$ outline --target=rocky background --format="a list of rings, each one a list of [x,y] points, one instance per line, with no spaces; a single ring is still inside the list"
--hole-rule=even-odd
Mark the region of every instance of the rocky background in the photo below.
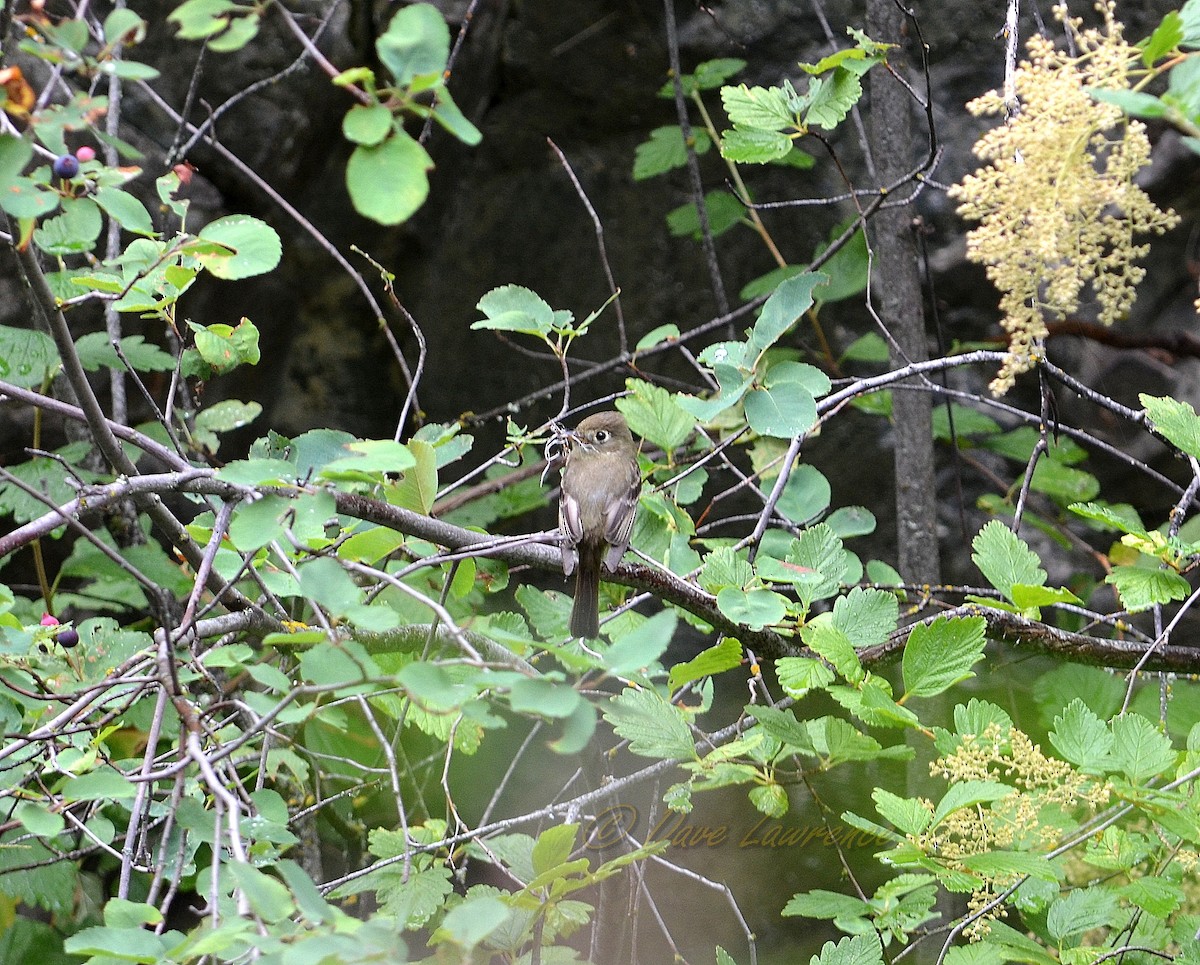
[[[350,98],[309,62],[220,112],[215,135],[294,206],[380,290],[375,270],[349,247],[355,245],[396,275],[396,294],[419,324],[429,345],[419,404],[428,420],[443,421],[494,410],[556,381],[557,362],[470,327],[479,297],[495,286],[518,282],[581,319],[604,302],[608,293],[591,218],[547,140],[564,152],[602,223],[632,342],[666,322],[687,329],[720,314],[698,242],[670,236],[663,216],[689,199],[686,171],[638,183],[630,176],[635,149],[655,127],[676,122],[674,102],[655,96],[667,77],[668,55],[663,5],[652,0],[480,0],[450,80],[457,101],[484,134],[481,145],[470,149],[435,127],[426,143],[436,163],[429,202],[406,226],[385,229],[355,214],[342,177],[349,149],[339,129]],[[205,398],[258,399],[266,411],[235,447],[271,427],[287,435],[315,426],[337,426],[363,436],[391,436],[406,388],[371,310],[346,274],[280,207],[208,146],[198,143],[185,157],[197,170],[190,189],[196,222],[236,211],[270,221],[284,240],[284,262],[273,274],[234,284],[204,280],[182,303],[189,318],[208,324],[250,317],[262,332],[262,363],[208,385]],[[1004,7],[964,0],[913,5],[928,52],[941,160],[917,205],[929,258],[930,295],[945,344],[996,336],[996,295],[979,268],[964,261],[963,225],[942,189],[974,166],[970,150],[983,124],[963,110],[965,101],[1002,81]],[[845,28],[865,23],[862,3],[730,0],[717,4],[675,3],[683,70],[714,57],[742,57],[750,65],[736,80],[773,85],[847,42]],[[292,66],[301,49],[277,13],[267,12],[260,37],[240,52],[221,55],[175,39],[163,6],[142,9],[152,28],[136,55],[164,72],[153,87],[178,111],[195,87],[189,118],[197,123],[251,86]],[[1195,325],[1189,240],[1194,227],[1196,160],[1172,132],[1159,132],[1158,160],[1146,177],[1158,201],[1181,208],[1185,224],[1155,245],[1145,291],[1126,332],[1190,331]],[[1053,355],[1102,391],[1122,399],[1122,388],[1188,395],[1197,384],[1195,359],[1160,351],[1119,349],[1068,336],[1052,343]],[[384,29],[395,7],[361,2],[336,6],[319,46],[339,69],[373,62],[373,38]],[[180,139],[177,123],[132,84],[124,105],[127,138],[146,153],[142,183],[147,196]],[[825,150],[811,139],[803,146],[819,158],[813,170],[748,168],[745,180],[760,201],[842,194],[846,184]],[[773,211],[763,216],[789,263],[804,264],[834,225],[854,212],[847,203]],[[732,305],[743,284],[775,266],[757,237],[740,227],[717,239],[718,258]],[[887,431],[883,421],[848,418],[836,423],[811,452],[834,481],[860,479],[854,434]],[[847,122],[829,143],[846,175],[860,188],[871,186],[859,125]],[[860,298],[830,306],[821,315],[836,349],[871,328]],[[28,310],[8,256],[0,253],[0,322],[27,325]],[[1173,4],[1160,0],[1117,7],[1131,39],[1145,36]],[[577,349],[580,360],[611,358],[617,347],[611,308]],[[578,385],[574,403],[619,389],[626,372]],[[727,175],[714,151],[700,160],[707,190],[721,188]],[[528,426],[558,410],[553,397],[515,413]],[[387,319],[413,363],[417,348],[404,320],[392,312]],[[1026,35],[1052,19],[1045,5],[1031,5],[1021,26]],[[25,431],[10,424],[1,437],[6,460],[17,456]],[[459,0],[439,4],[456,31],[470,6]],[[100,327],[99,315],[82,308],[71,316],[79,333]],[[128,318],[129,330],[162,342],[155,325]],[[489,443],[500,438],[500,422],[472,426]],[[309,25],[330,14],[328,5],[306,2]],[[915,107],[921,139],[911,147],[914,160],[927,150],[922,115]],[[880,513],[887,513],[888,472],[880,467]],[[1063,414],[1095,424],[1096,414],[1072,410]],[[711,91],[707,103],[719,118],[719,97]],[[807,347],[812,335],[800,329],[796,342]]]

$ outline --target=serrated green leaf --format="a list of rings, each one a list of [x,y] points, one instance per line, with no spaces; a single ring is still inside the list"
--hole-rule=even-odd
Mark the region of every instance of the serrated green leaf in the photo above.
[[[782,131],[736,127],[722,134],[720,145],[720,152],[725,159],[737,163],[750,163],[763,164],[778,160],[788,155],[792,150],[794,145],[790,136]]]
[[[620,737],[630,741],[630,751],[641,756],[672,760],[686,760],[695,758],[695,745],[684,713],[651,689],[628,688],[605,704],[603,715]]]
[[[1133,783],[1140,783],[1174,767],[1177,755],[1167,737],[1150,721],[1139,714],[1125,713],[1112,720],[1112,757],[1115,764]]]
[[[983,617],[939,618],[928,624],[921,623],[914,626],[905,647],[902,666],[905,685],[905,694],[901,702],[911,697],[928,697],[940,694],[955,684],[974,675],[970,669],[982,656],[986,641],[985,634],[986,622]]]
[[[745,84],[737,86],[726,86],[721,88],[721,97],[724,108],[732,124],[752,129],[756,128],[769,131],[782,131],[795,124],[794,114],[789,108],[787,97],[778,88],[749,87]]]
[[[476,306],[487,317],[472,324],[472,329],[490,329],[517,332],[545,337],[558,328],[564,327],[572,321],[570,312],[553,310],[543,299],[530,289],[515,285],[506,285],[491,290],[480,299]]]
[[[856,650],[882,643],[896,627],[899,614],[899,604],[895,594],[882,590],[856,587],[835,601],[833,609],[833,623],[850,641]]]
[[[1155,605],[1185,599],[1191,594],[1191,587],[1182,576],[1170,569],[1153,569],[1132,565],[1118,565],[1105,577],[1105,582],[1116,587],[1123,607],[1131,613],[1141,612]]]
[[[1152,428],[1183,452],[1196,458],[1200,458],[1200,418],[1189,403],[1166,397],[1154,397],[1147,394],[1138,394]]]
[[[933,808],[927,803],[915,798],[902,798],[883,788],[878,788],[871,792],[878,814],[906,835],[921,835],[933,822]]]
[[[806,645],[832,665],[835,670],[845,679],[852,684],[860,682],[865,675],[851,641],[835,624],[830,614],[821,614],[805,624],[801,629],[801,638]]]
[[[688,153],[681,129],[677,124],[651,129],[649,139],[636,147],[633,169],[633,180],[642,180],[659,175],[686,165]],[[693,130],[693,149],[697,155],[706,153],[711,146],[711,141],[704,130]]]
[[[1111,753],[1113,746],[1113,736],[1106,724],[1080,698],[1075,698],[1054,720],[1054,728],[1049,735],[1050,743],[1066,760],[1087,773],[1100,774],[1111,768],[1114,762]]]
[[[651,444],[661,447],[668,456],[688,439],[695,427],[695,419],[679,407],[673,394],[667,390],[642,380],[626,379],[626,387],[632,394],[619,399],[615,403],[617,408],[626,418],[632,432]]]
[[[776,661],[776,672],[780,685],[788,696],[798,700],[812,689],[821,689],[834,681],[835,676],[832,670],[820,661],[809,658],[797,657],[785,657]]]
[[[1051,937],[1056,941],[1083,934],[1091,929],[1115,925],[1119,909],[1116,895],[1104,889],[1075,889],[1052,903],[1046,917],[1046,928]]]
[[[1011,600],[1011,588],[1014,583],[1030,586],[1036,586],[1045,584],[1047,574],[1041,567],[1037,556],[1011,530],[998,520],[992,520],[983,527],[972,542],[973,550],[972,559],[990,584]]]

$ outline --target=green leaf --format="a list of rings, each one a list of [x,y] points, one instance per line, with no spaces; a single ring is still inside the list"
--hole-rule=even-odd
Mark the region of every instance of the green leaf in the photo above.
[[[827,77],[814,77],[810,82],[804,119],[806,124],[831,131],[842,122],[864,93],[857,70],[838,67]]]
[[[1085,501],[1095,498],[1100,490],[1099,481],[1090,473],[1061,463],[1053,459],[1044,459],[1039,461],[1034,471],[1031,486],[1034,490],[1065,504],[1076,501]]]
[[[1179,12],[1183,23],[1184,39],[1180,42],[1182,46],[1193,47],[1200,46],[1200,4],[1193,0],[1186,0]]]
[[[718,592],[716,602],[720,611],[731,620],[755,630],[781,622],[787,613],[788,601],[782,595],[766,589],[743,590],[739,588],[727,587]]]
[[[630,752],[642,756],[673,760],[690,760],[696,757],[694,740],[683,712],[652,690],[641,688],[628,688],[608,701],[602,714],[619,736],[630,741]]]
[[[604,665],[612,673],[618,675],[630,675],[654,664],[671,642],[678,620],[676,614],[668,610],[663,610],[646,620],[640,622],[630,631],[622,634],[603,654]]]
[[[1054,727],[1049,736],[1051,744],[1065,760],[1087,773],[1102,774],[1113,767],[1112,749],[1115,739],[1106,724],[1077,696],[1054,720]]]
[[[443,85],[436,87],[433,117],[440,125],[460,141],[470,146],[478,145],[482,140],[482,133],[462,112],[446,87]]]
[[[741,643],[735,638],[725,637],[717,644],[706,649],[690,660],[673,666],[670,671],[667,685],[672,692],[686,684],[704,677],[717,675],[740,665],[743,655]]]
[[[786,916],[795,916],[829,920],[867,917],[871,909],[868,903],[858,898],[820,889],[815,889],[807,893],[794,895],[785,906],[780,915]]]
[[[39,218],[56,210],[59,206],[61,198],[57,192],[47,190],[39,183],[27,177],[18,177],[8,182],[0,192],[0,208],[16,219]]]
[[[434,164],[423,146],[402,130],[397,130],[378,145],[357,145],[346,167],[346,183],[355,210],[365,217],[384,225],[399,225],[413,215],[425,201],[429,192],[428,172]],[[415,8],[407,6],[401,13]]]
[[[392,112],[380,102],[367,105],[359,104],[352,106],[343,118],[342,129],[345,137],[356,144],[375,145],[383,141],[392,130],[393,122]]]
[[[1191,594],[1191,587],[1185,579],[1173,570],[1163,568],[1155,569],[1132,565],[1118,565],[1105,577],[1105,582],[1116,587],[1123,607],[1131,613],[1141,612],[1155,605],[1185,599]]]
[[[805,608],[814,601],[833,595],[850,569],[850,554],[845,551],[841,541],[826,524],[822,523],[806,529],[791,543],[784,562],[768,557],[759,557],[759,574],[765,578],[791,582]]]
[[[102,219],[96,203],[91,198],[64,198],[61,203],[62,212],[55,217],[44,220],[34,232],[34,241],[46,254],[62,256],[91,251],[102,228]]]
[[[1178,11],[1173,10],[1168,12],[1150,36],[1139,44],[1142,49],[1142,61],[1145,67],[1152,67],[1155,62],[1176,49],[1184,41],[1185,35],[1184,22]]]
[[[752,163],[763,164],[778,160],[788,155],[793,149],[794,143],[790,136],[782,131],[736,127],[722,134],[720,145],[720,151],[723,157],[735,163]]]
[[[1114,718],[1112,722],[1112,754],[1115,765],[1134,783],[1141,783],[1173,768],[1177,757],[1169,739],[1150,721],[1139,714],[1127,713]]]
[[[782,382],[765,388],[751,390],[744,398],[744,409],[750,427],[759,435],[778,438],[790,438],[805,433],[816,423],[817,415],[816,403],[812,395],[800,385],[794,382]]]
[[[442,74],[449,56],[450,44],[449,29],[441,13],[430,3],[417,3],[400,9],[390,22],[387,31],[376,40],[376,51],[381,62],[391,74],[397,86],[408,86],[416,78]]]
[[[990,584],[1011,600],[1011,586],[1016,583],[1031,586],[1043,585],[1048,574],[1040,567],[1038,557],[1011,530],[998,520],[992,520],[983,527],[972,542],[973,550],[972,559]]]
[[[615,406],[626,418],[632,432],[649,443],[663,449],[669,455],[689,438],[695,427],[695,419],[679,407],[672,392],[639,379],[626,379],[626,387],[632,394],[616,400]]]
[[[804,525],[821,515],[829,506],[832,496],[832,491],[827,478],[812,465],[805,463],[794,468],[775,507],[786,519],[798,525]],[[834,532],[825,524],[820,524],[825,532],[832,536]],[[764,484],[764,490],[769,492],[770,486]],[[805,532],[811,532],[814,526]]]
[[[861,536],[869,535],[875,531],[877,524],[874,514],[867,508],[860,506],[841,507],[826,517],[825,522],[840,538],[845,539]],[[872,579],[873,582],[886,582],[881,580]]]
[[[986,622],[983,617],[939,618],[928,624],[915,624],[905,646],[902,665],[906,692],[901,702],[911,697],[929,697],[942,693],[957,683],[974,676],[970,669],[983,655]]]
[[[140,927],[115,928],[96,926],[84,929],[63,941],[63,950],[69,954],[104,957],[104,960],[143,963],[154,965],[165,957],[167,950],[166,939]]]
[[[531,853],[532,867],[535,876],[543,874],[567,862],[574,847],[579,829],[579,824],[566,824],[549,828],[537,838]]]
[[[140,43],[145,37],[146,31],[146,23],[138,14],[127,8],[118,8],[109,13],[103,23],[103,34],[106,44],[113,44],[122,43],[128,45]]]
[[[539,678],[523,678],[513,684],[509,696],[510,706],[519,714],[535,714],[549,718],[570,717],[583,699],[570,685]]]
[[[1152,428],[1187,455],[1200,459],[1200,418],[1190,404],[1167,397],[1155,397],[1145,394],[1138,394]]]
[[[1089,888],[1070,891],[1051,905],[1046,917],[1046,929],[1054,940],[1060,942],[1067,938],[1081,935],[1093,929],[1116,925],[1119,909],[1116,894],[1101,888]]]
[[[116,800],[131,799],[137,794],[137,786],[122,774],[110,767],[103,767],[80,776],[67,780],[61,789],[65,801],[105,800]]]
[[[48,335],[33,329],[25,329],[0,325],[0,378],[24,388],[39,388],[59,370],[60,362],[55,345]]]
[[[727,79],[745,68],[746,64],[744,60],[733,58],[718,58],[700,63],[692,74],[682,74],[679,79],[684,95],[689,96],[698,91],[720,87]],[[674,97],[675,85],[670,79],[657,92],[659,97],[669,99]]]
[[[275,230],[258,219],[243,215],[232,215],[212,221],[201,230],[198,237],[204,241],[215,242],[227,250],[221,251],[197,251],[194,256],[216,277],[228,280],[244,279],[269,272],[278,265],[281,255],[281,242]]]
[[[991,781],[964,781],[952,785],[935,808],[932,823],[935,827],[951,814],[963,808],[968,808],[1002,799],[1016,793],[1014,788],[999,782]]]
[[[572,317],[570,312],[553,310],[542,298],[528,288],[512,284],[492,289],[480,299],[476,306],[487,317],[471,324],[472,329],[488,329],[517,332],[542,337],[548,336],[556,329],[568,326]]]
[[[823,662],[809,658],[795,657],[785,657],[776,661],[776,672],[780,685],[788,696],[798,700],[811,689],[822,689],[834,681],[835,675]]]
[[[869,256],[865,235],[862,230],[858,230],[851,237],[830,259],[821,266],[821,271],[829,277],[830,281],[816,289],[815,296],[818,303],[824,305],[855,296],[864,290],[868,282]],[[818,245],[813,256],[823,254],[833,240],[838,239],[853,222],[844,222],[835,226],[830,233],[830,242]]]
[[[633,169],[633,180],[644,180],[686,165],[688,153],[681,129],[677,124],[651,130],[649,139],[636,147]],[[711,146],[711,142],[706,132],[701,129],[694,131],[693,148],[697,154],[705,154]]]
[[[279,922],[295,913],[295,903],[289,891],[283,883],[251,865],[242,861],[232,860],[222,866],[235,881],[238,888],[246,898],[255,914],[268,922]]]
[[[824,659],[845,679],[852,684],[858,683],[864,679],[864,671],[851,641],[834,623],[830,614],[820,614],[801,627],[801,638],[806,645]]]
[[[1010,589],[1011,598],[1013,602],[1022,612],[1035,611],[1040,607],[1061,603],[1072,603],[1079,604],[1083,602],[1076,595],[1066,588],[1054,588],[1042,586],[1029,586],[1022,584],[1013,584]]]
[[[447,913],[435,935],[439,938],[447,938],[463,949],[473,949],[505,923],[510,914],[509,906],[498,898],[490,895],[484,895],[479,897],[469,897],[460,904],[456,905]]]
[[[0,198],[5,193],[7,186],[16,180],[21,174],[33,156],[33,148],[29,141],[14,135],[6,133],[0,135]]]
[[[1157,96],[1138,91],[1088,87],[1087,92],[1094,100],[1115,105],[1130,116],[1145,119],[1154,119],[1166,117],[1170,114],[1170,107]]]
[[[782,744],[811,753],[815,752],[809,728],[799,721],[792,710],[752,704],[745,707],[745,712],[759,722],[764,732]]]
[[[876,788],[871,795],[875,802],[877,813],[906,835],[919,835],[925,832],[933,822],[933,810],[931,804],[915,798],[902,798],[883,788]]]
[[[230,0],[188,0],[168,15],[167,20],[178,24],[178,38],[195,40],[204,39],[227,29],[230,19],[230,15],[240,9]]]
[[[333,480],[349,480],[372,481],[382,474],[403,472],[416,466],[416,459],[406,445],[390,440],[358,440],[348,443],[345,447],[351,454],[330,461],[320,469],[319,474],[322,478]]]
[[[750,334],[747,347],[747,358],[753,367],[757,364],[757,358],[783,336],[814,303],[813,290],[828,281],[828,276],[819,272],[807,272],[784,280],[764,304]]]
[[[189,321],[189,326],[194,332],[196,350],[200,357],[219,374],[228,372],[242,364],[257,364],[260,359],[257,327],[248,319],[243,317],[236,328],[221,323],[205,326]]]
[[[790,127],[795,127],[795,116],[789,108],[787,96],[778,88],[749,87],[743,84],[736,87],[726,86],[721,88],[721,99],[727,115],[733,125],[772,131],[782,131]]]
[[[1117,889],[1119,894],[1141,909],[1158,918],[1164,919],[1176,912],[1183,900],[1183,894],[1178,884],[1157,876],[1142,876]]]
[[[818,955],[811,956],[808,965],[883,965],[882,948],[880,938],[875,931],[844,938],[835,944],[831,941],[826,941]]]
[[[51,838],[62,832],[65,826],[65,821],[61,815],[53,812],[43,805],[31,800],[19,801],[13,811],[13,817],[30,833],[44,837]]]
[[[899,614],[899,603],[895,594],[883,590],[855,587],[846,595],[836,599],[833,609],[833,624],[847,637],[856,650],[882,643],[897,626]]]
[[[962,864],[968,870],[991,879],[1000,878],[1006,880],[1025,875],[1047,882],[1057,882],[1060,878],[1060,874],[1053,863],[1041,855],[1024,852],[1004,851],[992,851],[963,857]]]
[[[713,237],[718,237],[746,219],[746,207],[727,191],[716,190],[706,193],[704,201],[709,230]],[[675,237],[690,237],[696,240],[702,240],[703,233],[697,208],[694,203],[689,202],[668,213],[666,219],[669,231]]]
[[[132,195],[115,187],[100,187],[95,194],[96,202],[104,212],[126,230],[135,233],[149,236],[155,233],[151,216],[142,202]]]
[[[1084,518],[1099,523],[1108,528],[1122,532],[1146,536],[1146,530],[1135,508],[1127,504],[1109,504],[1089,502],[1072,504],[1066,508]]]
[[[172,371],[175,365],[174,357],[156,346],[145,342],[144,335],[123,336],[119,344],[124,357],[135,371]],[[111,344],[106,332],[93,332],[82,336],[76,342],[76,349],[83,367],[89,371],[96,371],[102,368],[109,368],[119,371],[124,370],[124,365]]]

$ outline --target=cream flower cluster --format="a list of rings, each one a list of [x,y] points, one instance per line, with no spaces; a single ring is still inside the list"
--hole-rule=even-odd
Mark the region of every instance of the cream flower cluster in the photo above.
[[[986,266],[988,276],[1001,291],[1002,325],[1010,335],[1009,356],[990,388],[998,396],[1008,391],[1017,375],[1035,366],[1049,322],[1076,311],[1086,285],[1098,303],[1100,320],[1107,325],[1127,314],[1145,270],[1135,263],[1149,248],[1134,241],[1135,234],[1161,233],[1179,221],[1173,211],[1161,211],[1132,180],[1149,159],[1151,149],[1142,123],[1126,119],[1119,107],[1093,99],[1088,89],[1126,90],[1130,87],[1129,70],[1137,63],[1138,51],[1125,42],[1111,1],[1097,5],[1104,18],[1104,27],[1085,29],[1060,6],[1054,11],[1074,40],[1074,54],[1060,50],[1048,39],[1037,35],[1028,42],[1028,59],[1020,64],[1014,77],[1015,106],[993,90],[967,105],[975,115],[1008,114],[1004,124],[984,134],[973,150],[987,164],[951,189],[962,216],[979,224],[968,233],[968,258]]]

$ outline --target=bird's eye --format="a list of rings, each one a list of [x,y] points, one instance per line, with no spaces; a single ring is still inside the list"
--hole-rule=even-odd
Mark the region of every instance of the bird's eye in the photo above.
[[[609,439],[610,433],[606,430],[600,429],[595,434],[595,441],[602,444]]]

